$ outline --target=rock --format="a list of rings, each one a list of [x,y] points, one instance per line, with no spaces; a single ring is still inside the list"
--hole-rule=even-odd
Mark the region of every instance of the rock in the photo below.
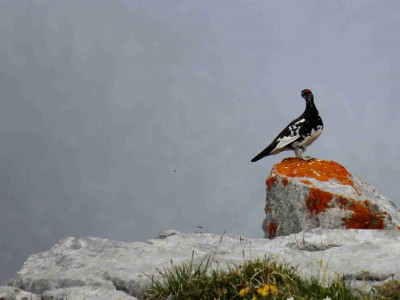
[[[157,239],[164,239],[170,236],[177,234],[181,233],[180,232],[175,230],[166,230],[161,232],[154,238]]]
[[[400,212],[390,200],[379,193],[376,188],[366,182],[361,177],[351,175],[344,167],[335,162],[316,159],[306,161],[296,158],[288,158],[274,166],[266,181],[267,191],[265,211],[266,215],[262,227],[265,233],[265,237],[271,238],[314,228],[366,229],[400,229]]]
[[[121,291],[116,291],[115,289],[111,289],[105,286],[101,286],[89,287],[85,286],[83,287],[77,287],[63,288],[51,290],[44,292],[43,296],[43,300],[63,300],[67,299],[80,300],[108,300],[112,299],[125,300],[133,300],[138,298],[132,297]]]
[[[39,295],[33,294],[29,292],[23,291],[17,288],[9,286],[5,287],[0,287],[0,300],[27,300],[41,300],[41,296]]]
[[[27,260],[22,268],[10,284],[11,285],[36,294],[42,294],[48,291],[73,287],[102,287],[111,291],[121,290],[127,295],[135,296],[135,290],[140,290],[135,278],[144,275],[138,270],[132,269],[132,265],[131,260],[135,261],[136,255],[146,251],[146,244],[141,242],[129,244],[100,238],[65,238],[48,251],[32,255]],[[57,295],[63,292],[57,291]]]
[[[138,298],[131,297],[125,293],[120,291],[116,291],[114,287],[102,286],[88,287],[90,286],[76,287],[64,288],[56,289],[45,291],[43,295],[34,294],[20,290],[20,289],[10,286],[6,287],[0,287],[0,300],[64,300],[68,299],[77,300],[108,300],[112,299],[125,300],[133,300]]]
[[[185,234],[175,231],[173,235],[168,235],[162,239],[151,239],[147,243],[139,242],[127,243],[98,238],[65,238],[49,250],[41,253],[31,255],[9,285],[39,295],[43,295],[44,299],[59,299],[64,295],[70,295],[70,299],[115,299],[114,295],[123,299],[133,299],[140,296],[141,289],[150,281],[149,276],[158,274],[158,270],[171,267],[171,263],[176,264],[193,259],[199,261],[211,256],[215,262],[213,268],[223,268],[230,264],[242,264],[244,259],[261,258],[265,257],[296,266],[303,277],[335,278],[336,274],[341,274],[353,284],[358,282],[370,286],[384,281],[400,274],[400,233],[396,230],[365,230],[313,229],[315,230],[269,239],[248,239],[240,236],[230,235],[222,236],[204,233]]]

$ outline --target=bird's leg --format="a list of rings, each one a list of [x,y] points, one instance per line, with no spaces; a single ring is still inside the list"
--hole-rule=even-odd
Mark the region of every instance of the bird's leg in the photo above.
[[[306,148],[302,147],[297,147],[295,148],[294,149],[294,150],[296,157],[304,160],[307,161],[314,158],[307,156],[305,156],[304,153],[306,150]]]
[[[313,159],[312,157],[308,156],[304,156],[305,158],[306,161]],[[301,148],[303,152],[303,155],[305,154],[304,153],[306,150],[306,149],[303,145]]]
[[[306,159],[304,155],[303,150],[299,147],[295,147],[294,150],[295,154],[297,158],[302,158],[300,159],[306,160]]]
[[[305,158],[306,161],[314,159],[314,158],[309,156],[305,156],[306,160]],[[306,149],[303,145],[302,147],[303,153],[307,150]]]

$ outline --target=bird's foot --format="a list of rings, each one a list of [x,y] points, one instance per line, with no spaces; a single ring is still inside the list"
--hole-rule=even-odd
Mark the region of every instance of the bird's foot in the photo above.
[[[312,160],[316,158],[314,158],[309,156],[304,156],[302,159],[306,161]]]
[[[294,148],[294,150],[296,157],[306,161],[313,159],[313,158],[309,156],[305,156],[304,154],[305,150],[305,148]]]
[[[301,156],[296,156],[296,157],[305,161],[307,161],[315,159],[315,158],[308,156],[303,156],[305,155]]]

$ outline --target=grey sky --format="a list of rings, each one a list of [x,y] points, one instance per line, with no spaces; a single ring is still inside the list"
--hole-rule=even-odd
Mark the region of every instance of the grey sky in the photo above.
[[[303,112],[305,104],[299,93],[303,88],[311,88],[325,125],[324,133],[308,150],[308,155],[339,162],[351,172],[362,176],[399,205],[400,175],[398,131],[400,127],[400,37],[400,1],[53,1],[0,1],[0,259],[0,283],[4,282],[18,270],[29,254],[46,249],[65,236],[97,236],[127,241],[149,239],[162,230],[172,228],[186,232],[197,231],[196,225],[202,225],[206,231],[218,234],[226,231],[251,237],[262,237],[261,226],[265,194],[264,181],[272,166],[293,153],[287,152],[250,164],[250,159],[267,145],[286,124]]]

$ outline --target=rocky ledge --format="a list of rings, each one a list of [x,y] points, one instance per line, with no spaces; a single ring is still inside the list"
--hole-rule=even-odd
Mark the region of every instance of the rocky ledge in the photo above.
[[[363,288],[382,283],[386,280],[400,276],[400,213],[393,203],[360,177],[352,175],[338,163],[316,159],[308,161],[293,158],[289,158],[274,166],[267,180],[266,217],[263,223],[265,236],[273,239],[253,239],[227,234],[219,235],[203,233],[186,234],[172,230],[163,232],[157,237],[146,242],[128,243],[99,238],[65,238],[47,251],[30,256],[21,269],[10,282],[8,287],[0,287],[0,299],[41,299],[48,300],[75,299],[140,299],[141,291],[153,276],[158,276],[158,270],[193,259],[199,262],[212,255],[213,268],[223,268],[233,264],[240,265],[246,260],[256,258],[266,258],[286,263],[298,268],[300,275],[328,280],[339,275],[354,285],[362,284]]]
[[[265,237],[272,238],[276,236],[286,235],[314,228],[365,229],[400,229],[400,212],[390,200],[379,193],[376,188],[358,176],[352,175],[342,166],[336,162],[316,159],[306,161],[296,158],[288,158],[274,166],[266,181],[267,191],[265,211],[266,217],[263,222],[263,229],[265,233]]]
[[[339,273],[353,284],[361,283],[369,286],[380,283],[400,274],[400,232],[396,230],[315,229],[310,231],[269,239],[252,239],[228,234],[218,235],[203,233],[186,234],[171,230],[162,233],[157,238],[142,242],[129,243],[97,238],[65,238],[47,251],[30,256],[21,269],[7,287],[0,288],[0,299],[22,299],[23,294],[28,299],[131,299],[140,298],[140,291],[149,281],[148,275],[158,274],[157,270],[170,267],[171,263],[176,264],[194,259],[199,261],[211,255],[216,263],[213,267],[222,268],[230,264],[242,264],[244,259],[261,258],[265,257],[297,266],[300,274],[306,277],[333,278]]]

